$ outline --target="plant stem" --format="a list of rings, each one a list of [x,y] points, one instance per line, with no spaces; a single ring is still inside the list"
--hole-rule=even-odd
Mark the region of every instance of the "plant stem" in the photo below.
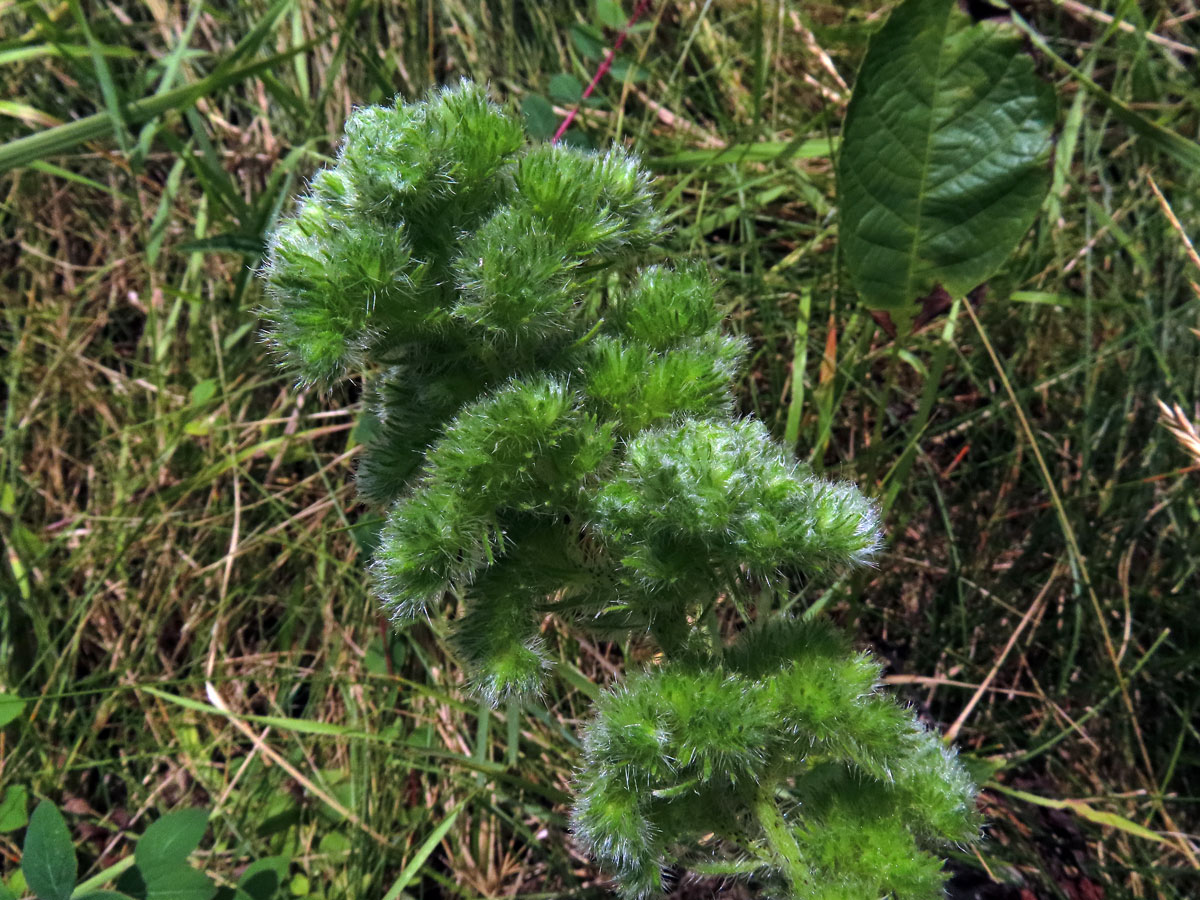
[[[676,615],[667,614],[657,616],[650,628],[651,633],[661,650],[668,659],[675,659],[681,656],[688,637],[688,625],[684,614]]]
[[[937,345],[926,377],[926,381],[917,414],[909,424],[911,437],[900,459],[884,479],[887,485],[883,501],[884,511],[890,511],[900,492],[906,485],[909,472],[920,448],[920,444],[938,398],[938,391],[942,377],[947,367],[953,346],[954,334],[959,312],[964,302],[963,298],[955,298],[944,323],[940,341]]]
[[[776,780],[764,780],[760,785],[754,800],[754,812],[769,846],[777,859],[781,861],[785,876],[790,886],[795,889],[807,882],[809,873],[803,861],[801,851],[778,806],[775,797]]]
[[[94,890],[99,888],[115,879],[125,871],[133,866],[136,858],[131,854],[105,869],[96,875],[80,883],[73,891],[70,896],[74,898],[81,897]]]

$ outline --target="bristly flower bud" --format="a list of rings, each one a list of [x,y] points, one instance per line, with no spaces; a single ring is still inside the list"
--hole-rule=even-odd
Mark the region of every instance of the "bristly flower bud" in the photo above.
[[[537,696],[552,668],[541,624],[549,611],[581,629],[650,633],[668,661],[604,695],[588,728],[574,819],[578,838],[618,876],[623,896],[642,898],[659,891],[663,864],[715,854],[798,898],[933,897],[941,890],[937,842],[972,839],[971,788],[962,768],[908,712],[877,694],[878,667],[822,625],[759,622],[728,649],[708,623],[716,605],[785,574],[816,575],[869,563],[880,544],[877,508],[850,484],[825,482],[801,470],[758,422],[735,416],[733,387],[746,358],[745,342],[722,331],[715,279],[699,264],[637,266],[663,234],[649,175],[623,147],[596,153],[556,146],[525,146],[518,122],[489,100],[485,88],[465,82],[416,102],[356,110],[333,165],[314,176],[309,193],[273,234],[265,267],[267,337],[303,383],[325,385],[360,371],[369,377],[359,480],[365,498],[389,508],[372,570],[383,603],[398,621],[437,614],[451,595],[462,601],[453,636],[473,689],[492,704]]]

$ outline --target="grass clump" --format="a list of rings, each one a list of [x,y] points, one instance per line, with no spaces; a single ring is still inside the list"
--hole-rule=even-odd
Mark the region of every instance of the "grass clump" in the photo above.
[[[615,4],[248,2],[240,4],[82,5],[13,4],[0,11],[6,96],[0,165],[0,688],[27,704],[2,730],[0,878],[19,898],[22,829],[8,813],[47,798],[61,807],[87,882],[133,857],[137,834],[172,809],[213,810],[196,867],[227,888],[255,861],[276,859],[292,894],[336,900],[401,891],[415,897],[611,897],[566,837],[579,726],[600,683],[640,669],[657,651],[651,639],[565,628],[562,614],[541,621],[540,650],[554,667],[538,705],[495,709],[465,691],[448,616],[387,630],[363,572],[378,517],[361,503],[374,388],[295,389],[293,373],[271,367],[255,337],[261,297],[253,275],[277,218],[310,173],[332,164],[348,111],[471,75],[548,138],[600,66],[620,24]],[[650,4],[563,139],[579,146],[627,145],[655,175],[665,229],[652,261],[697,259],[721,282],[720,309],[746,349],[731,401],[822,473],[850,479],[883,504],[889,537],[876,566],[818,578],[778,577],[749,604],[732,594],[714,617],[727,637],[754,621],[757,607],[828,613],[886,664],[882,678],[929,722],[950,725],[980,784],[989,830],[976,855],[949,849],[949,897],[1192,897],[1197,825],[1197,505],[1193,459],[1156,420],[1155,397],[1197,419],[1196,271],[1178,231],[1197,236],[1196,172],[1160,150],[1161,128],[1194,138],[1196,18],[1185,4],[1160,2],[1090,10],[1076,4],[1021,7],[1029,25],[1075,72],[1033,50],[1059,98],[1053,185],[1045,208],[975,312],[942,313],[896,342],[860,308],[839,247],[833,162],[855,70],[883,18],[878,5]],[[458,403],[443,386],[476,375],[417,361],[406,415],[421,435]],[[396,466],[372,449],[381,503],[402,489],[425,448],[395,442]],[[748,896],[738,878],[717,873],[699,884],[675,883],[677,897]],[[1106,618],[1120,672],[1108,659],[1101,619]],[[1159,126],[1141,128],[1107,96]]]

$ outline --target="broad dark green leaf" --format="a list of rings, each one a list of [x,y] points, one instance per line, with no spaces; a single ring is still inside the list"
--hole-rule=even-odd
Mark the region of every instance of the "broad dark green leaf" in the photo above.
[[[595,151],[597,148],[595,142],[583,131],[575,127],[571,127],[560,137],[560,143],[565,147],[586,151]]]
[[[155,879],[147,878],[146,900],[212,900],[217,892],[217,885],[200,871],[184,865],[170,872],[164,871]]]
[[[198,846],[207,827],[208,813],[201,809],[184,809],[169,813],[150,825],[135,847],[135,857],[137,866],[142,873],[148,886],[164,871],[173,871],[186,864],[187,858]]]
[[[121,873],[114,886],[118,892],[123,893],[138,900],[145,900],[146,894],[146,883],[140,871],[135,865]]]
[[[855,284],[867,306],[891,310],[901,318],[911,315],[912,304],[939,285],[959,297],[997,272],[1030,226],[1048,190],[1056,105],[1052,88],[1040,79],[1015,27],[1001,19],[972,23],[955,0],[906,0],[872,39],[849,106],[837,168],[841,212],[840,241]]]
[[[75,899],[78,900],[133,900],[128,895],[117,891],[105,890],[97,890]]]
[[[385,520],[381,517],[372,517],[362,519],[351,526],[350,532],[361,553],[365,556],[373,555],[380,545],[382,528]]]
[[[21,867],[28,886],[40,900],[68,900],[74,887],[76,874],[75,852],[66,822],[55,806],[47,801],[41,801],[31,817],[24,841]]]

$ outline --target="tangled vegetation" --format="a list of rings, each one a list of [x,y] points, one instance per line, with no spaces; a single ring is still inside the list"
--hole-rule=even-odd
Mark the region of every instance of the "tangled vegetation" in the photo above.
[[[495,706],[480,694],[499,645],[474,648],[458,622],[488,570],[402,629],[390,626],[364,562],[379,551],[386,509],[420,479],[426,447],[398,448],[398,480],[372,487],[366,451],[388,426],[374,419],[389,366],[368,364],[372,338],[345,349],[351,373],[333,387],[301,387],[257,339],[267,241],[313,173],[333,166],[349,113],[473,78],[536,139],[594,151],[624,146],[654,175],[658,235],[639,266],[717,285],[718,332],[741,346],[728,371],[729,422],[766,432],[806,478],[851,481],[876,502],[887,536],[872,565],[744,577],[697,629],[723,635],[704,665],[746,691],[748,711],[771,708],[786,665],[747,676],[729,653],[752,633],[760,611],[800,622],[795,639],[819,644],[826,619],[870,650],[884,688],[954,740],[977,786],[986,839],[968,848],[942,844],[949,898],[1191,897],[1197,868],[1196,546],[1197,261],[1185,239],[1197,233],[1197,19],[1189,3],[969,5],[792,3],[249,0],[244,3],[12,3],[0,9],[0,397],[0,895],[167,892],[186,880],[194,895],[341,898],[606,898],[619,864],[597,864],[571,837],[586,753],[626,753],[585,723],[649,677],[694,678],[623,605],[596,622],[549,593],[528,647],[540,660],[531,697],[506,675]],[[908,153],[877,154],[901,97],[940,96],[899,137],[929,135],[942,176],[1023,134],[1011,159],[1026,198],[993,228],[935,238],[970,210],[939,202],[883,256],[872,252],[889,213],[847,199],[859,174],[872,194]],[[781,874],[747,791],[738,798],[737,833],[695,835],[662,877],[672,896],[744,899]],[[962,91],[995,83],[997,102],[1038,95],[1028,127],[960,145],[949,112]],[[990,50],[949,69],[925,51],[867,65],[870,48],[897,32]],[[934,270],[954,288],[913,305],[880,291],[879,269],[919,293]],[[667,805],[698,787],[647,761],[639,776]],[[786,778],[773,797],[786,824],[823,799]],[[979,291],[944,277],[960,242],[987,271]],[[614,512],[605,539],[589,530],[583,561],[590,565],[630,539]],[[616,280],[587,288],[614,308],[638,280],[631,257]],[[854,134],[869,151],[849,174],[841,148]],[[407,410],[420,423],[443,400],[423,394]],[[658,566],[663,550],[636,544],[639,566]],[[690,715],[666,699],[646,715]],[[530,633],[523,606],[509,635]],[[1003,184],[947,180],[946,190]],[[624,465],[623,436],[607,463]]]

